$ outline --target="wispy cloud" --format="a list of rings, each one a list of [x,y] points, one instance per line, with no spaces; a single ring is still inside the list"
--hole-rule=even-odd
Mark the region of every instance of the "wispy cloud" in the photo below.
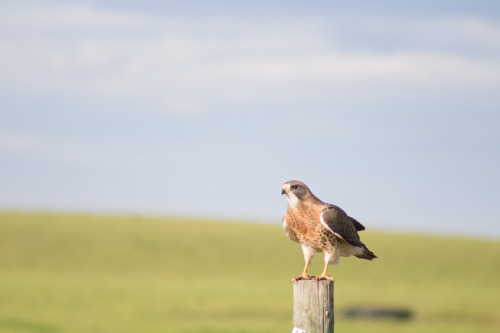
[[[250,215],[275,216],[281,200],[275,186],[290,178],[302,179],[347,208],[357,206],[360,219],[399,224],[407,220],[415,226],[441,222],[457,227],[457,216],[466,222],[473,218],[483,222],[488,231],[499,211],[495,202],[499,167],[497,130],[500,78],[500,23],[489,15],[454,14],[422,10],[407,16],[383,4],[375,11],[354,9],[321,11],[301,3],[281,15],[273,15],[245,4],[234,13],[213,9],[209,15],[200,10],[194,15],[184,7],[175,12],[137,9],[129,11],[115,1],[85,5],[55,1],[42,4],[3,3],[0,12],[0,162],[2,190],[0,205],[58,207],[124,207],[128,209],[223,214]],[[210,185],[204,198],[193,197],[192,188],[205,183]]]
[[[497,49],[500,44],[500,24],[476,18],[457,18],[411,19],[403,22],[400,18],[373,17],[364,21],[359,33],[368,37],[372,34],[410,39],[389,51],[366,47],[358,48],[347,40],[351,32],[346,17],[328,21],[321,18],[271,19],[255,22],[249,20],[174,18],[76,5],[55,5],[52,7],[2,12],[0,20],[4,32],[1,36],[0,69],[0,88],[19,92],[28,91],[56,94],[70,93],[79,95],[123,99],[146,96],[169,112],[197,112],[216,102],[244,103],[262,97],[277,101],[308,98],[302,91],[327,83],[348,84],[370,80],[400,83],[407,82],[430,86],[440,85],[465,86],[472,84],[498,84],[500,80],[500,61],[450,52],[438,44],[444,41],[455,46],[474,44],[478,47]]]
[[[38,142],[37,138],[30,134],[25,133],[13,132],[4,132],[0,134],[0,151],[9,152],[23,152],[28,151],[37,146],[37,142]]]
[[[122,11],[98,9],[88,5],[75,3],[67,5],[67,4],[48,3],[41,6],[9,6],[0,14],[1,20],[1,25],[5,27],[12,27],[20,29],[32,28],[41,29],[50,29],[54,28],[71,29],[81,28],[86,29],[103,28],[105,29],[141,27],[147,25],[151,26],[152,21],[148,17]]]

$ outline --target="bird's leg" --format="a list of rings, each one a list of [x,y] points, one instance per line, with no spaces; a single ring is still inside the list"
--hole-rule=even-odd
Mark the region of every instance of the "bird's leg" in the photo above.
[[[301,279],[308,280],[312,278],[307,274],[307,270],[311,260],[313,256],[313,254],[305,248],[303,246],[303,252],[304,256],[305,264],[302,274],[298,277],[297,278],[293,278],[292,281],[293,282],[297,280],[303,280]]]
[[[318,280],[323,279],[334,281],[335,279],[332,277],[327,275],[327,271],[331,257],[334,255],[333,250],[332,253],[326,252],[325,251],[324,262],[324,268],[321,274],[317,278]]]
[[[309,265],[312,258],[312,255],[308,254],[305,258],[305,265],[302,273],[300,277],[303,279],[308,279],[310,278],[307,273],[307,270]]]

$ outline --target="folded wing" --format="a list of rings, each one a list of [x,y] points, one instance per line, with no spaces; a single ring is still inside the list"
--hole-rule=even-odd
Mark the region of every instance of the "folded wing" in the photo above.
[[[321,221],[326,228],[327,228],[337,236],[343,239],[349,243],[355,246],[364,247],[364,244],[361,242],[357,231],[363,230],[365,229],[363,225],[354,219],[348,216],[343,210],[338,207],[334,205],[328,204],[323,210],[321,217]]]

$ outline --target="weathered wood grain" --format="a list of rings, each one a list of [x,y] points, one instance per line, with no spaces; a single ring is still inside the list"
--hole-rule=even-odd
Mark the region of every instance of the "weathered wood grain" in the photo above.
[[[293,322],[294,327],[301,329],[307,333],[327,333],[334,332],[334,285],[333,281],[325,280],[299,280],[293,282],[294,299]]]

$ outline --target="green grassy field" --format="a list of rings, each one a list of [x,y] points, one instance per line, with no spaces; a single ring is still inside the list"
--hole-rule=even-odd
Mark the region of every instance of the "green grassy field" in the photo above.
[[[301,272],[303,262],[300,246],[288,240],[281,229],[280,220],[273,225],[122,216],[97,216],[13,213],[0,213],[0,332],[290,332],[292,328],[292,287],[289,280]],[[336,332],[500,332],[500,242],[364,231],[361,238],[380,258],[372,262],[351,258],[342,258],[340,267],[331,267],[329,272],[336,277],[335,290]],[[342,316],[343,310],[351,306],[373,306],[407,308],[415,314],[411,320],[352,320]],[[321,271],[322,261],[316,256],[310,274],[317,274]]]

